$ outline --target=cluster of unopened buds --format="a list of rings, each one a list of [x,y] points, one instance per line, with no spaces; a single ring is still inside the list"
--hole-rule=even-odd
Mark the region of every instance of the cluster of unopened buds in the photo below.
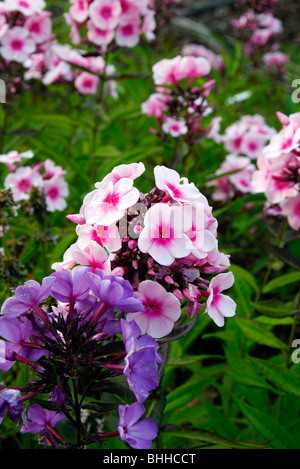
[[[65,200],[69,193],[69,188],[64,176],[66,173],[60,166],[56,166],[54,162],[48,159],[33,166],[26,165],[22,164],[24,160],[29,161],[34,155],[32,151],[28,151],[21,153],[16,151],[12,151],[6,154],[0,155],[0,163],[5,164],[9,171],[4,180],[4,188],[11,190],[12,195],[14,202],[24,201],[29,200],[33,188],[38,190],[45,196],[46,209],[48,212],[63,211],[67,205]]]
[[[156,25],[155,18],[155,10],[150,7],[148,0],[71,0],[71,5],[68,13],[66,16],[68,22],[71,26],[71,36],[73,44],[77,45],[83,42],[88,42],[104,50],[106,49],[108,45],[114,42],[119,46],[132,48],[138,44],[140,40],[140,36],[143,35],[150,41],[155,37],[154,33]]]
[[[272,136],[276,133],[275,129],[267,125],[263,116],[259,115],[246,115],[226,128],[224,134],[220,134],[220,118],[215,118],[214,132],[211,128],[210,136],[215,142],[223,144],[224,148],[228,153],[223,162],[215,173],[216,177],[207,185],[215,188],[212,194],[213,200],[229,200],[237,196],[248,194],[252,191],[251,183],[253,174],[256,169],[255,162],[262,151],[269,142]]]
[[[298,231],[300,227],[300,112],[286,116],[278,111],[277,115],[283,127],[279,132],[273,135],[269,143],[260,154],[257,160],[257,164],[258,170],[253,174],[252,189],[254,193],[265,193],[268,203],[266,212],[286,217],[291,228]]]
[[[72,399],[68,378],[79,380],[80,391],[88,398],[88,389],[113,392],[114,381],[120,375],[125,377],[136,401],[118,407],[119,415],[118,430],[106,433],[89,434],[81,429],[81,440],[84,445],[92,441],[102,442],[106,438],[118,435],[133,448],[150,448],[159,428],[150,418],[140,419],[144,414],[146,401],[159,385],[162,356],[159,351],[160,341],[174,331],[179,323],[196,325],[200,310],[209,315],[218,326],[224,326],[224,318],[235,315],[236,302],[221,292],[233,286],[233,273],[227,272],[230,258],[218,250],[217,222],[207,201],[194,184],[183,178],[175,171],[162,166],[154,167],[155,187],[145,195],[134,186],[134,182],[146,170],[142,163],[116,166],[85,198],[79,213],[67,217],[77,225],[78,240],[65,252],[63,261],[52,266],[55,271],[43,280],[42,285],[32,279],[17,288],[13,297],[7,299],[2,306],[0,321],[0,369],[7,372],[16,361],[30,366],[39,378],[17,389],[4,388],[0,392],[1,418],[6,410],[14,421],[22,420],[21,432],[31,432],[46,437],[51,444],[66,444],[54,427],[65,417],[73,424],[75,419],[70,415],[77,405]],[[40,393],[49,393],[49,401],[45,409],[36,404],[29,406],[27,417],[22,403]],[[49,410],[49,402],[53,405],[53,410]],[[53,365],[57,370],[53,376]]]
[[[156,133],[163,137],[167,135],[176,138],[183,136],[189,142],[197,143],[200,136],[207,130],[202,128],[201,123],[202,119],[212,111],[210,104],[206,101],[215,81],[210,79],[200,86],[195,83],[196,79],[203,77],[209,74],[211,70],[211,66],[208,60],[203,57],[185,56],[178,55],[172,59],[164,59],[160,61],[153,66],[153,79],[156,86],[156,92],[149,97],[142,105],[142,112],[146,115],[155,117],[160,130],[152,129],[152,132]]]

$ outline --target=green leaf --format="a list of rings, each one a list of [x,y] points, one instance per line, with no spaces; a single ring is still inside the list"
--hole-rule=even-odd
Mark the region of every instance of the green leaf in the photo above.
[[[19,262],[22,264],[26,264],[36,253],[38,249],[38,244],[35,240],[31,240],[26,246],[22,252],[21,257],[20,255]]]
[[[249,270],[246,270],[240,266],[233,264],[232,263],[229,269],[233,274],[236,279],[237,276],[242,279],[246,282],[253,288],[255,292],[259,293],[259,288],[256,282],[255,278]]]
[[[258,303],[252,302],[251,304],[255,310],[267,316],[278,318],[283,318],[294,315],[300,313],[300,309],[291,309],[291,304],[286,304],[278,300],[271,299],[273,300],[266,300]]]
[[[203,430],[191,428],[180,428],[176,429],[172,429],[167,431],[160,432],[163,434],[177,436],[184,439],[188,439],[215,444],[228,448],[245,449],[249,447],[254,448],[262,447],[261,445],[253,443],[242,442],[233,440],[229,440],[211,432]]]
[[[260,323],[254,320],[243,318],[236,318],[236,322],[243,332],[247,338],[252,340],[257,343],[271,347],[276,348],[282,349],[286,349],[286,344],[279,339],[270,331]]]
[[[298,397],[300,397],[300,375],[289,369],[284,368],[276,364],[260,359],[250,358],[251,362],[262,372],[267,379],[275,385],[278,389]]]
[[[268,293],[282,287],[299,281],[300,283],[300,272],[293,272],[278,277],[272,280],[268,283],[267,283],[263,289],[263,293]]]
[[[279,422],[269,415],[244,403],[236,398],[235,396],[232,396],[235,401],[243,414],[247,418],[251,424],[255,429],[264,439],[269,441],[269,445],[277,449],[297,449],[298,446],[292,434],[286,430],[286,428],[282,425]]]

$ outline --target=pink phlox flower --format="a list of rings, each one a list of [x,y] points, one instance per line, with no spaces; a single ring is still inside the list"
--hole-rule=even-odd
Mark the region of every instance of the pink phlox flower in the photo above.
[[[205,313],[206,313],[212,318],[216,325],[220,327],[224,326],[225,321],[224,320],[225,317],[231,317],[235,315],[236,307],[236,303],[229,297],[221,293],[224,290],[231,288],[234,282],[234,278],[232,272],[229,272],[218,275],[212,279],[207,290],[209,295],[207,301]]]
[[[133,187],[133,180],[129,178],[122,178],[114,184],[110,181],[104,183],[96,184],[97,189],[89,203],[86,206],[85,211],[86,221],[89,225],[95,223],[100,225],[107,226],[121,219],[125,214],[126,210],[133,205],[139,200],[140,194],[138,190]]]
[[[30,196],[30,192],[32,187],[41,187],[42,189],[43,183],[42,178],[40,174],[36,172],[29,166],[26,166],[17,168],[15,172],[7,175],[4,182],[4,186],[7,190],[9,187],[12,191],[14,201],[28,200]]]
[[[43,190],[46,196],[47,211],[52,212],[57,210],[62,211],[68,206],[65,199],[69,194],[69,188],[67,183],[63,177],[57,175],[52,177],[51,179],[44,180],[43,185]]]
[[[97,28],[104,30],[109,29],[113,29],[117,26],[122,11],[121,9],[121,5],[119,0],[94,0],[89,7],[89,15],[91,19]]]
[[[157,188],[166,192],[170,197],[172,199],[177,202],[189,202],[198,199],[200,193],[197,187],[193,183],[189,183],[185,178],[180,178],[180,175],[174,170],[161,165],[154,168],[155,184]]]
[[[144,307],[144,311],[135,313],[128,313],[126,319],[128,322],[133,320],[137,323],[141,330],[142,334],[147,334],[155,338],[160,338],[166,336],[172,331],[174,324],[179,318],[181,314],[181,308],[180,301],[171,293],[166,291],[164,287],[157,282],[149,280],[146,280],[140,283],[137,294],[142,300]]]
[[[23,63],[35,52],[36,48],[35,42],[30,36],[30,34],[28,30],[20,26],[14,26],[8,30],[2,39],[0,52],[4,59],[8,61],[14,61],[19,63]]]
[[[121,247],[121,241],[117,225],[113,224],[108,226],[92,225],[84,224],[76,226],[76,232],[78,236],[79,243],[88,245],[89,241],[96,241],[100,246],[105,247],[111,252],[118,251]]]
[[[184,207],[180,206],[169,206],[168,204],[160,203],[152,206],[146,213],[144,220],[144,227],[138,238],[138,246],[141,251],[150,255],[155,261],[164,266],[172,264],[176,258],[183,258],[190,254],[192,247],[192,243],[185,233],[191,228],[192,222],[190,218],[184,212]]]

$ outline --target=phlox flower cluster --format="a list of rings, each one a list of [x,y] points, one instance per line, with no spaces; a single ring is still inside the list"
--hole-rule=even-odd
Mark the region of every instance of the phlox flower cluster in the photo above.
[[[66,16],[67,21],[71,26],[71,37],[73,44],[78,45],[83,42],[91,43],[99,49],[106,50],[107,46],[115,42],[116,46],[133,48],[140,42],[141,35],[145,36],[147,40],[151,41],[155,37],[154,33],[156,25],[155,16],[155,10],[150,7],[149,0],[71,0],[70,8]]]
[[[151,130],[163,138],[169,136],[176,138],[183,136],[186,141],[190,143],[195,143],[199,140],[200,136],[206,130],[201,127],[202,118],[211,113],[211,107],[207,101],[207,98],[215,81],[210,79],[199,86],[194,80],[207,76],[211,70],[211,66],[208,60],[204,57],[184,56],[179,55],[171,59],[164,59],[156,63],[153,67],[153,79],[156,86],[155,92],[142,104],[142,110],[143,114],[155,117],[159,130]]]
[[[48,159],[42,162],[32,166],[22,164],[24,160],[29,161],[34,155],[32,151],[28,151],[21,153],[16,151],[12,151],[7,154],[0,155],[0,163],[5,164],[9,171],[4,180],[4,185],[5,189],[10,189],[12,194],[13,200],[17,203],[29,200],[31,196],[32,189],[34,188],[41,192],[45,198],[46,208],[47,212],[62,211],[67,207],[66,198],[69,194],[69,190],[68,185],[64,177],[66,173],[60,166],[56,166],[54,162]]]
[[[298,231],[300,227],[300,194],[299,190],[300,186],[300,113],[295,113],[287,116],[279,112],[277,114],[283,128],[272,137],[269,143],[260,154],[257,160],[257,171],[253,174],[252,183],[252,189],[254,193],[265,193],[268,202],[266,211],[287,217],[288,222],[291,228]]]
[[[96,189],[87,194],[78,213],[67,217],[76,224],[77,241],[67,249],[61,262],[57,262],[52,266],[55,271],[67,270],[81,266],[88,266],[94,269],[100,268],[113,275],[121,275],[133,284],[137,296],[143,301],[144,309],[137,313],[128,315],[127,320],[135,320],[143,332],[157,338],[162,338],[170,333],[181,314],[181,299],[187,303],[187,314],[191,317],[199,313],[209,296],[214,297],[213,289],[208,295],[210,285],[206,275],[217,275],[221,273],[220,281],[228,277],[228,283],[233,283],[233,277],[231,273],[222,274],[229,268],[229,257],[219,252],[217,236],[217,222],[207,201],[194,184],[183,178],[174,170],[159,165],[154,169],[155,187],[145,196],[134,186],[134,182],[145,170],[143,163],[116,166],[102,181],[95,184]],[[223,308],[221,295],[219,303],[206,304],[205,310],[219,326],[224,326],[224,317],[233,315],[235,311],[234,302],[228,307],[230,302]]]
[[[115,66],[106,63],[101,55],[87,55],[82,51],[74,48],[67,44],[60,44],[55,40],[49,42],[47,46],[42,53],[32,54],[30,58],[26,61],[27,70],[24,76],[28,80],[34,79],[42,81],[44,85],[48,86],[54,83],[69,83],[74,89],[78,93],[85,96],[90,95],[95,95],[98,91],[101,77],[107,81],[107,94],[115,98],[118,97],[115,80],[108,78],[115,73]]]
[[[251,183],[253,174],[256,169],[255,162],[272,137],[276,133],[275,129],[267,125],[263,116],[259,115],[246,115],[226,128],[223,134],[220,133],[220,118],[216,118],[214,130],[211,128],[210,136],[215,142],[223,144],[224,148],[228,153],[223,162],[217,170],[215,174],[216,178],[207,184],[214,188],[212,195],[213,200],[229,200],[244,194],[249,194],[252,190]]]
[[[279,44],[273,43],[273,39],[283,31],[282,23],[279,19],[274,17],[272,10],[262,2],[260,2],[260,8],[249,8],[240,18],[231,20],[237,36],[245,42],[245,53],[249,56],[261,56],[263,62],[266,66],[266,70],[270,72],[272,71],[281,72],[285,71],[285,66],[288,61],[288,56],[281,52],[279,54]],[[271,2],[265,2],[269,4]]]
[[[41,53],[47,45],[52,39],[52,27],[51,12],[44,9],[46,5],[45,0],[28,0],[24,1],[18,0],[5,0],[0,2],[0,69],[3,74],[9,71],[8,79],[6,77],[7,91],[10,95],[15,95],[22,85],[22,76],[26,62],[34,54]]]
[[[118,406],[119,422],[117,430],[107,433],[100,431],[91,434],[89,429],[80,425],[81,447],[96,441],[102,444],[105,438],[118,436],[135,449],[150,448],[158,432],[158,425],[150,418],[141,419],[145,413],[145,403],[159,386],[163,359],[160,350],[160,339],[171,333],[179,319],[190,322],[194,315],[197,320],[200,307],[219,326],[224,326],[224,318],[235,315],[236,302],[222,292],[232,287],[234,279],[231,272],[226,272],[229,266],[229,257],[218,250],[217,222],[206,199],[194,185],[174,171],[163,166],[156,166],[154,170],[155,188],[144,195],[133,184],[146,171],[143,163],[116,166],[84,199],[79,213],[67,217],[76,224],[77,240],[67,251],[62,262],[53,265],[54,272],[40,282],[31,279],[15,289],[14,295],[3,302],[0,318],[0,369],[6,373],[16,362],[29,366],[38,378],[16,389],[5,387],[0,390],[0,418],[6,415],[21,426],[21,432],[37,433],[45,445],[72,447],[59,433],[59,421],[67,419],[78,428],[78,416],[84,399],[76,402],[70,390],[69,378],[85,396],[98,391],[113,392],[120,376],[127,384],[133,399],[127,404]],[[49,395],[45,407],[34,403],[26,407],[23,403],[40,394]]]
[[[104,438],[118,435],[131,446],[138,449],[149,448],[158,432],[157,425],[149,418],[140,420],[145,412],[144,402],[159,383],[159,375],[158,366],[162,361],[157,342],[150,336],[142,335],[137,323],[123,320],[124,313],[139,311],[143,308],[141,300],[135,297],[130,283],[121,277],[108,275],[102,270],[98,269],[94,272],[89,268],[81,268],[55,273],[43,279],[41,285],[33,279],[16,288],[14,296],[6,300],[1,308],[0,323],[0,369],[5,373],[18,363],[28,366],[35,374],[36,380],[29,382],[18,388],[1,387],[0,392],[0,424],[5,414],[19,426],[21,433],[36,433],[42,438],[43,444],[51,444],[55,449],[59,443],[65,447],[72,447],[71,443],[63,439],[56,428],[61,420],[68,418],[73,425],[75,421],[71,415],[72,411],[79,412],[78,403],[74,402],[70,390],[70,384],[66,377],[76,378],[80,389],[84,388],[84,394],[100,389],[109,392],[111,382],[120,375],[124,375],[136,402],[119,406],[120,419],[117,432],[90,434],[88,428],[83,430],[82,448],[86,444],[97,441],[101,444]],[[49,394],[44,406],[34,404],[24,407],[24,402],[39,394]],[[54,366],[56,371],[55,378],[51,373]],[[78,369],[83,370],[78,379]],[[122,337],[116,342],[116,334]]]

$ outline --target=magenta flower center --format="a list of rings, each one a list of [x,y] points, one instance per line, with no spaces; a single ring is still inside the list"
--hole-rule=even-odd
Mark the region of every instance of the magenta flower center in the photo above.
[[[133,34],[133,26],[131,25],[127,25],[122,28],[122,32],[124,36],[129,36]]]
[[[102,8],[100,12],[100,15],[107,19],[111,17],[112,15],[112,9],[108,6],[106,6]]]
[[[32,185],[30,179],[21,179],[17,184],[18,189],[23,192],[28,192],[30,189]]]
[[[12,49],[17,51],[22,50],[22,49],[24,45],[24,44],[21,40],[17,39],[14,39],[11,43],[11,47]]]
[[[59,193],[58,188],[54,187],[50,189],[47,194],[50,199],[54,200],[58,197]]]

